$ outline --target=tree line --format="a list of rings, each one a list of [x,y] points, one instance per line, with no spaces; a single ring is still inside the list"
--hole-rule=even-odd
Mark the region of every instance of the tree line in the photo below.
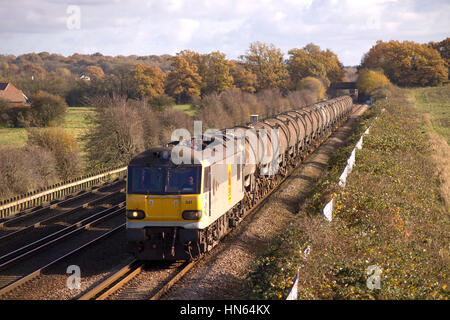
[[[0,125],[27,127],[29,139],[25,147],[3,150],[0,154],[0,198],[21,193],[76,176],[85,171],[94,171],[127,162],[136,154],[150,147],[170,140],[173,129],[183,127],[191,130],[193,120],[202,120],[205,128],[224,128],[247,122],[251,113],[265,117],[287,110],[304,106],[324,98],[327,86],[332,82],[341,81],[344,76],[344,66],[330,49],[323,50],[314,44],[289,50],[286,60],[280,49],[271,44],[254,42],[238,60],[229,60],[224,53],[217,51],[204,54],[189,50],[180,51],[174,56],[146,56],[110,57],[99,54],[89,55],[75,54],[69,57],[47,53],[29,54],[18,56],[0,56],[0,81],[12,82],[30,98],[31,107],[12,111],[5,101],[0,101]],[[359,70],[358,85],[365,94],[383,96],[383,92],[374,92],[372,88],[392,83],[405,86],[439,85],[448,81],[448,38],[441,42],[423,45],[412,42],[380,41],[363,57]],[[75,139],[59,128],[37,130],[32,127],[53,127],[63,120],[68,105],[77,106],[85,105],[95,107],[95,116],[90,120],[92,124],[83,138],[85,160],[84,165]],[[197,112],[193,118],[182,111],[166,107],[176,104],[194,104]]]
[[[85,105],[90,97],[116,94],[131,99],[147,99],[157,108],[172,103],[195,103],[204,96],[213,93],[220,93],[225,90],[235,88],[251,93],[267,89],[279,89],[285,93],[291,90],[299,89],[299,81],[308,76],[320,79],[326,88],[330,82],[340,80],[343,75],[343,67],[336,54],[329,50],[322,50],[314,44],[309,44],[303,48],[289,50],[287,60],[280,49],[271,44],[256,42],[250,44],[248,51],[236,60],[227,59],[225,54],[219,51],[203,54],[188,50],[181,51],[174,56],[120,56],[114,57],[104,56],[99,53],[88,55],[75,54],[68,57],[45,52],[25,54],[17,57],[0,55],[0,81],[11,81],[29,97],[41,91],[62,97],[70,107]]]
[[[136,154],[152,146],[170,141],[172,130],[180,127],[192,129],[193,120],[202,120],[205,128],[223,128],[247,122],[251,113],[264,117],[287,110],[307,105],[324,98],[327,84],[343,74],[343,67],[335,54],[312,44],[289,53],[289,59],[285,60],[281,51],[273,45],[256,42],[251,44],[249,50],[237,60],[230,60],[220,51],[203,54],[188,50],[181,51],[174,56],[150,57],[106,57],[99,54],[89,55],[76,55],[66,58],[62,56],[45,53],[23,55],[16,58],[9,56],[0,56],[0,80],[12,82],[30,97],[31,107],[21,108],[8,107],[7,101],[0,101],[0,121],[5,125],[27,127],[28,139],[25,147],[3,149],[0,155],[0,198],[28,191],[77,176],[83,172],[90,172],[128,162]],[[91,124],[82,139],[84,146],[83,159],[76,140],[60,128],[56,128],[64,118],[68,105],[85,105],[95,107],[95,115],[88,120]],[[197,116],[192,117],[181,111],[166,107],[176,103],[194,104]],[[308,68],[312,63],[316,68]]]
[[[431,42],[427,44],[421,44],[410,41],[391,41],[387,42],[379,41],[364,55],[358,70],[369,69],[376,69],[381,70],[389,79],[394,84],[403,87],[411,87],[436,86],[448,83],[449,77],[449,66],[450,38],[447,38],[440,42]]]

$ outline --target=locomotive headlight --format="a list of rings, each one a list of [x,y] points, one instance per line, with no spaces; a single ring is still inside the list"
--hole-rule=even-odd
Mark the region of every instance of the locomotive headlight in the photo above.
[[[200,210],[185,210],[187,211],[183,211],[182,215],[183,219],[188,220],[200,220],[202,216],[202,211]]]
[[[144,219],[145,217],[145,213],[143,211],[139,210],[127,210],[126,213],[128,219]]]

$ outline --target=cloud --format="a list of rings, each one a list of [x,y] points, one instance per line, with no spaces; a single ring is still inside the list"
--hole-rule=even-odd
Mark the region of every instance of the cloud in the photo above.
[[[5,2],[0,9],[0,53],[11,54],[46,51],[68,55],[77,52],[101,52],[108,55],[131,54],[145,55],[152,54],[173,54],[182,49],[189,49],[204,53],[219,50],[226,53],[229,58],[236,58],[245,52],[253,41],[272,43],[286,52],[292,48],[300,48],[311,42],[334,51],[346,65],[358,64],[362,56],[378,40],[408,40],[420,42],[436,41],[447,37],[450,29],[450,3],[446,0],[433,0],[426,2],[415,0],[339,0],[231,0],[227,1],[211,0],[170,0],[166,1],[154,0],[114,0],[71,0],[69,4],[80,7],[81,28],[73,30],[67,27],[67,3],[55,0],[17,0]]]

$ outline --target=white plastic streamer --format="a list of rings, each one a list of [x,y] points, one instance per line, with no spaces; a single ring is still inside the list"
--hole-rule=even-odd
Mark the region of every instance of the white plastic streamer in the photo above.
[[[322,209],[322,213],[325,218],[329,221],[332,221],[332,215],[334,204],[334,199],[333,199]]]
[[[347,161],[347,163],[349,167],[348,173],[350,173],[352,171],[354,163],[355,163],[356,149],[357,148],[354,148],[351,154],[351,155]]]
[[[363,136],[361,136],[361,137],[357,143],[355,147],[360,150],[362,149],[363,140]]]
[[[339,186],[344,187],[345,187],[346,181],[347,176],[349,172],[348,171],[348,165],[347,165],[344,170],[339,179]]]
[[[298,298],[298,283],[299,273],[299,269],[297,269],[297,273],[295,278],[294,279],[294,283],[292,288],[286,299],[287,300],[297,300]]]

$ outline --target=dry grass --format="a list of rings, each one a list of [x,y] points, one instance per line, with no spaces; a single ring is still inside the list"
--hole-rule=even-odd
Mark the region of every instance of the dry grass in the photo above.
[[[436,173],[440,181],[441,192],[443,200],[445,201],[446,206],[450,211],[450,148],[445,139],[441,136],[433,132],[428,133],[431,145],[432,151],[431,158],[435,165]],[[427,114],[425,117],[427,123],[430,123],[429,117]]]
[[[371,111],[387,110],[374,123],[369,135],[364,138],[363,149],[357,153],[355,166],[347,181],[346,189],[341,190],[335,187],[342,168],[354,145],[346,147],[336,154],[328,175],[318,187],[315,194],[300,210],[298,220],[258,261],[259,267],[251,278],[250,287],[253,291],[252,298],[285,298],[296,268],[300,265],[300,275],[299,298],[304,299],[449,299],[450,253],[450,215],[444,204],[441,188],[446,177],[443,172],[448,170],[448,150],[442,145],[442,139],[427,132],[421,114],[415,110],[403,91],[393,88],[389,100],[377,103]],[[330,224],[318,214],[333,193],[337,197],[333,220]],[[370,289],[367,285],[369,266],[378,266],[381,271],[381,289]],[[311,245],[311,254],[306,262],[297,253],[307,242]],[[355,141],[367,124],[363,122],[357,131]]]

